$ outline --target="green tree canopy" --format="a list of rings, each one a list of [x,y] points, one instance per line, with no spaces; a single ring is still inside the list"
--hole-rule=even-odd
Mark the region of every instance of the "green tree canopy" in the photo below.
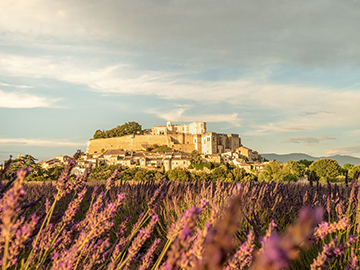
[[[228,170],[226,166],[227,165],[220,165],[220,166],[214,169],[211,173],[211,178],[213,181],[222,180],[226,179],[228,175]]]
[[[353,166],[349,171],[348,175],[351,180],[353,178],[355,173],[358,172],[360,172],[360,163],[359,165]]]
[[[189,171],[185,169],[181,168],[175,168],[167,172],[168,178],[170,180],[174,180],[185,181],[191,178],[191,175]]]
[[[350,170],[355,166],[349,163],[347,163],[343,165],[342,168],[342,173],[344,174],[346,172],[350,172]]]
[[[155,175],[156,171],[143,169],[141,169],[135,174],[133,179],[136,181],[147,181],[155,178]]]
[[[202,159],[201,160],[201,155],[197,150],[193,150],[190,154],[190,159],[191,163],[196,164],[200,164]]]
[[[236,167],[236,168],[232,170],[232,173],[234,177],[234,181],[239,182],[239,181],[243,181],[244,180],[246,176],[251,175],[247,173],[244,168],[242,168]]]
[[[151,147],[146,148],[146,151],[149,152],[155,153],[160,152],[164,152],[168,150],[172,150],[172,148],[167,146],[168,145],[162,145],[160,146],[156,144],[155,144]]]
[[[306,165],[304,166],[307,167],[308,167],[314,162],[309,160],[303,159],[302,159],[297,162],[300,164]]]
[[[97,130],[94,135],[93,138],[96,139],[105,138],[105,134],[104,131],[98,130]]]
[[[304,175],[305,167],[305,165],[291,160],[289,161],[288,161],[283,165],[283,169],[288,171],[288,174],[294,175],[296,177],[300,177]]]
[[[325,178],[329,177],[329,178],[333,179],[340,175],[341,169],[337,161],[332,159],[324,158],[325,159],[320,159],[312,163],[309,167],[310,171],[316,172],[315,173],[318,177]]]
[[[106,138],[119,137],[132,134],[142,130],[142,128],[140,124],[136,122],[132,121],[133,122],[128,122],[120,126],[118,126],[109,130],[104,131],[98,130],[97,129],[93,137],[95,139]]]
[[[259,174],[259,180],[264,181],[279,181],[279,178],[281,174],[282,168],[282,167],[278,161],[274,160],[272,161],[271,161],[267,164],[265,166],[261,172]]]
[[[280,164],[278,161],[274,160],[275,161],[270,161],[259,174],[258,179],[261,181],[296,181],[297,179],[297,174],[301,175],[301,166],[297,166],[294,161],[288,162],[284,164]]]

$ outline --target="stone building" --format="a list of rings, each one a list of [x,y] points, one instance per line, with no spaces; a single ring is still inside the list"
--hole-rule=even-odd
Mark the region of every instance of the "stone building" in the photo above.
[[[263,162],[263,158],[259,155],[257,151],[253,151],[252,149],[242,146],[241,146],[237,149],[236,150],[240,152],[241,152],[242,155],[247,157],[249,161],[256,161]]]
[[[196,134],[202,134],[206,133],[206,122],[195,122],[191,123],[188,125],[173,125],[169,120],[166,125],[160,126],[155,126],[151,129],[153,135],[154,135],[174,134],[178,133],[195,135]]]
[[[194,122],[187,125],[174,125],[169,120],[165,126],[155,126],[151,129],[151,133],[137,134],[120,137],[101,139],[95,139],[88,141],[87,153],[92,154],[102,153],[107,150],[118,149],[123,149],[129,151],[134,151],[145,150],[150,146],[157,144],[158,145],[165,145],[175,150],[189,153],[195,150],[203,154],[219,154],[235,150],[241,146],[241,139],[238,134],[226,134],[211,132],[207,132],[205,122]]]

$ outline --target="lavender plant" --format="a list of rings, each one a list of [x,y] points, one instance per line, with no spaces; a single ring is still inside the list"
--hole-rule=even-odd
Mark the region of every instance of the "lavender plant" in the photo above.
[[[79,177],[71,177],[71,169],[76,163],[76,156],[68,162],[57,183],[27,183],[28,169],[19,170],[15,178],[6,183],[1,182],[1,177],[6,171],[7,165],[0,173],[0,257],[2,269],[204,269],[359,269],[360,196],[357,172],[350,184],[339,185],[328,182],[324,185],[317,183],[304,184],[271,182],[243,182],[239,185],[219,181],[215,182],[193,181],[189,182],[169,181],[144,181],[133,183],[117,181],[121,172],[121,167],[103,184],[88,185],[86,181],[91,169]]]

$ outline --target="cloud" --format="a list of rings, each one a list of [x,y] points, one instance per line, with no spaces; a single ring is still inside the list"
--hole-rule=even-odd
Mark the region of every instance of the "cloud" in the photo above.
[[[324,136],[320,137],[290,137],[285,139],[282,143],[304,143],[308,146],[312,146],[317,145],[321,142],[319,141],[328,140],[336,140],[336,138],[332,136]]]
[[[360,121],[360,115],[357,107],[360,100],[360,93],[358,89],[348,90],[320,87],[309,87],[268,82],[258,82],[252,78],[243,77],[232,81],[209,81],[185,79],[181,78],[177,72],[149,71],[138,70],[134,67],[121,63],[113,65],[105,65],[99,66],[93,63],[84,61],[75,57],[29,57],[4,54],[0,54],[0,73],[10,76],[18,76],[34,78],[49,78],[77,85],[86,85],[91,90],[106,94],[152,95],[162,99],[181,100],[190,100],[216,107],[221,103],[225,103],[240,109],[264,111],[277,115],[277,119],[265,125],[253,125],[253,130],[248,132],[259,135],[269,132],[284,132],[317,129],[323,127],[338,127],[351,126]],[[42,100],[45,106],[50,102]]]
[[[324,0],[295,1],[265,0],[250,1],[242,0],[230,0],[221,6],[216,0],[155,1],[136,1],[116,0],[108,1],[106,5],[98,1],[42,0],[13,1],[3,0],[0,4],[0,31],[5,32],[4,38],[15,34],[20,41],[23,36],[33,37],[34,41],[39,37],[50,37],[75,42],[81,40],[110,40],[116,42],[122,47],[147,47],[150,54],[194,61],[200,59],[219,60],[252,64],[256,65],[260,62],[294,62],[309,65],[332,65],[338,63],[359,63],[360,55],[360,38],[354,35],[360,22],[358,1]]]
[[[359,154],[360,152],[360,145],[355,145],[357,146],[350,147],[336,148],[324,150],[325,155],[329,156],[334,155],[342,155]]]
[[[153,114],[158,117],[167,121],[178,122],[192,122],[196,121],[213,122],[227,122],[237,127],[241,127],[241,119],[239,118],[237,113],[229,114],[194,114],[188,115],[190,114],[185,114],[188,108],[180,108],[172,110],[168,112],[162,112],[155,110],[148,110],[147,113]]]
[[[10,87],[17,88],[22,88],[24,89],[33,88],[33,86],[23,85],[17,85],[11,84],[0,82],[0,86]]]
[[[41,107],[45,108],[49,107],[53,107],[54,105],[59,99],[51,99],[30,94],[26,93],[18,92],[7,92],[0,90],[0,108],[36,108]]]
[[[289,132],[293,132],[304,131],[314,128],[307,124],[299,123],[294,123],[290,121],[288,122],[284,122],[280,120],[278,123],[271,123],[264,125],[254,125],[253,127],[254,129],[243,133],[243,135],[248,136],[260,136],[267,135],[270,133]]]
[[[50,147],[69,146],[73,146],[71,147],[80,146],[85,146],[87,142],[77,142],[59,141],[49,140],[35,139],[15,138],[10,138],[12,139],[6,138],[0,138],[0,145],[13,145],[34,146],[41,146]]]
[[[329,114],[332,112],[326,111],[305,111],[307,112],[303,112],[298,115],[303,116],[307,116],[312,115],[325,114],[323,113],[328,114]]]
[[[356,130],[351,130],[345,133],[348,135],[353,136],[359,136],[360,134],[360,129],[354,129]]]

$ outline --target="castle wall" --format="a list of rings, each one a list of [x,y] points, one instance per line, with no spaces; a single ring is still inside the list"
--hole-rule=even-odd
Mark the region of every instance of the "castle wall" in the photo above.
[[[173,148],[176,150],[185,152],[190,153],[194,150],[195,150],[195,145],[193,144],[178,144],[173,146]]]
[[[219,134],[214,132],[210,132],[199,134],[199,132],[206,131],[206,122],[194,122],[189,125],[189,133],[175,133],[176,130],[181,127],[188,127],[185,125],[172,125],[170,121],[166,126],[156,126],[152,128],[153,134],[135,135],[131,135],[120,137],[101,139],[97,139],[88,141],[87,153],[91,154],[100,153],[105,150],[116,149],[132,150],[136,151],[143,150],[156,144],[159,145],[166,145],[174,149],[190,153],[194,150],[196,150],[204,154],[218,154],[235,150],[241,146],[241,140],[237,134]]]
[[[206,123],[204,122],[194,122],[188,125],[189,127],[189,133],[194,134],[202,134],[206,133]]]
[[[220,134],[212,132],[208,132],[202,136],[202,153],[207,154],[219,154],[230,151],[234,151],[236,148],[240,147],[240,139],[238,135],[234,134]]]
[[[86,153],[92,154],[97,153],[101,153],[103,149],[105,150],[116,149],[135,150],[133,151],[140,150],[144,150],[148,147],[154,144],[163,145],[169,145],[169,137],[171,136],[163,135],[127,135],[127,136],[111,138],[101,139],[96,139],[88,141],[88,145],[87,148]]]

